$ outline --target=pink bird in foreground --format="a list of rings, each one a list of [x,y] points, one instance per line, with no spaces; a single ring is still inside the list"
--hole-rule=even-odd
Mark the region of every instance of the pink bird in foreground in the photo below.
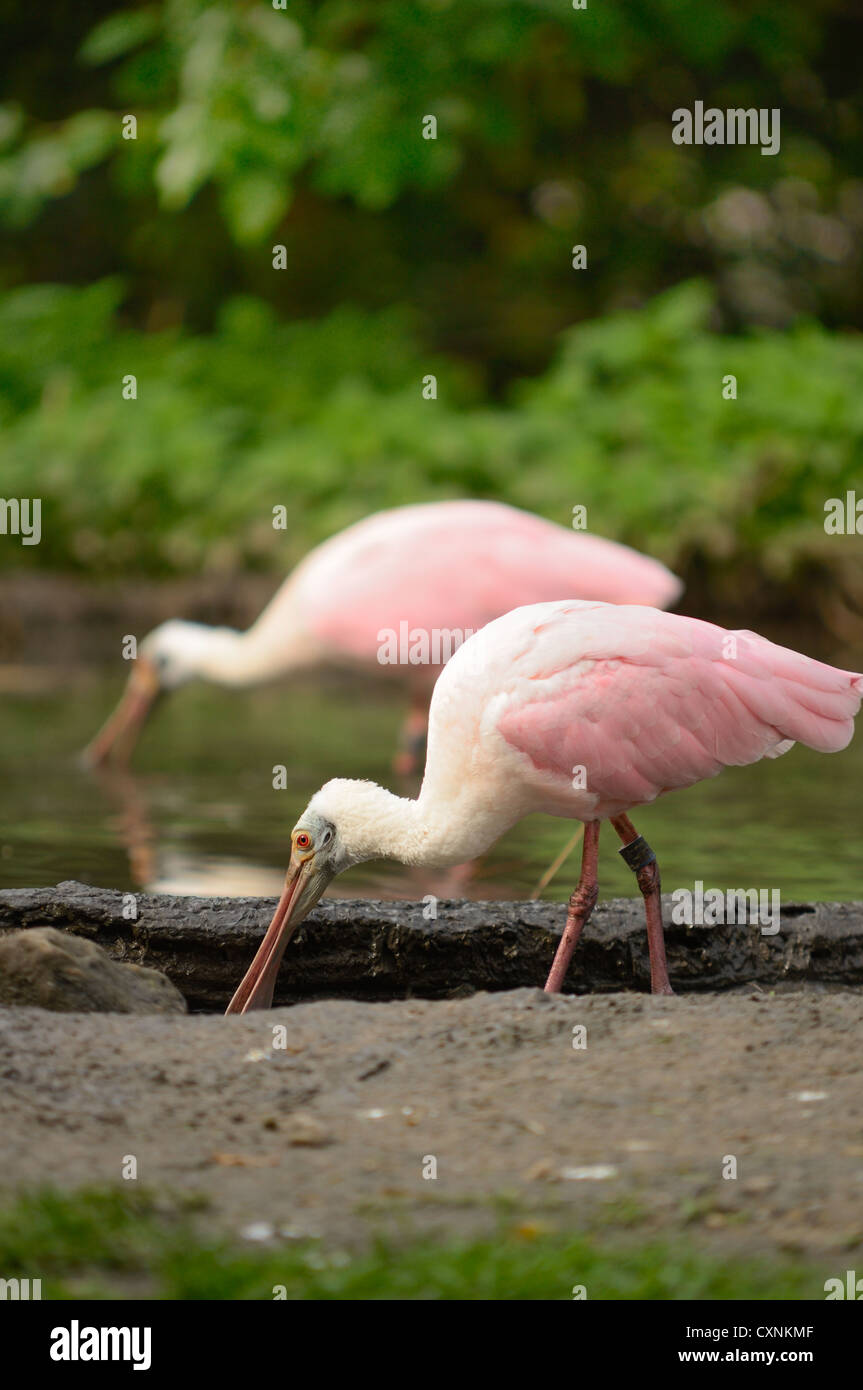
[[[226,1012],[270,1007],[280,962],[289,938],[337,873],[366,860],[389,857],[410,865],[450,866],[477,856],[522,818],[536,811],[585,823],[581,876],[567,908],[566,925],[545,988],[557,993],[598,892],[597,865],[600,824],[610,819],[645,901],[652,991],[669,995],[657,863],[625,812],[664,793],[715,775],[726,765],[743,765],[785,754],[796,740],[822,752],[840,751],[849,743],[863,694],[863,676],[832,668],[747,631],[730,632],[708,623],[643,607],[559,600],[521,608],[494,621],[461,647],[439,677],[431,703],[426,771],[418,799],[401,798],[371,782],[333,779],[316,793],[294,828],[286,884],[264,940]]]
[[[618,543],[561,526],[494,501],[458,500],[408,506],[375,514],[314,548],[288,577],[252,627],[246,633],[173,619],[143,638],[121,703],[83,755],[89,764],[126,760],[158,694],[199,678],[234,688],[248,687],[326,663],[360,664],[407,681],[412,699],[396,771],[412,771],[425,734],[429,696],[440,669],[463,638],[511,609],[569,593],[579,598],[667,607],[679,597],[683,584],[662,564]]]

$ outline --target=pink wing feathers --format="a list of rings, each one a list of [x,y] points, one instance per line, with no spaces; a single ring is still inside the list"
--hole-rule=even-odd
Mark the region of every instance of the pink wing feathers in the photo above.
[[[594,814],[603,818],[718,773],[724,766],[746,764],[785,752],[795,740],[824,752],[842,750],[850,740],[863,693],[863,676],[835,669],[747,632],[728,632],[709,623],[643,608],[556,603],[522,611],[526,618],[532,611],[534,642],[523,654],[495,727],[509,746],[529,759],[543,780],[571,783],[574,768],[585,767],[586,791],[596,798]]]
[[[331,648],[365,660],[374,659],[381,629],[398,631],[400,622],[427,631],[446,628],[473,631],[514,608],[564,597],[666,606],[676,600],[683,586],[661,563],[614,542],[566,528],[499,503],[466,500],[411,506],[377,514],[324,543],[303,562],[285,588],[312,633]]]

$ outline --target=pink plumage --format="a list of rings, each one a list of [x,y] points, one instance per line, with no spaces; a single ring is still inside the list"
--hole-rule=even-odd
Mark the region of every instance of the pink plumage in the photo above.
[[[327,540],[304,558],[246,633],[171,620],[145,637],[122,702],[82,755],[88,764],[127,759],[157,694],[199,677],[239,689],[326,663],[360,664],[408,683],[413,705],[402,735],[403,747],[394,764],[401,773],[413,770],[424,735],[429,694],[442,665],[461,642],[492,619],[515,607],[564,595],[667,606],[680,596],[682,582],[660,563],[612,541],[562,527],[500,503],[464,500],[407,506],[376,514]]]
[[[729,632],[709,623],[640,606],[558,600],[519,608],[488,624],[458,650],[437,680],[430,708],[426,772],[417,801],[396,797],[375,783],[334,779],[315,794],[292,832],[292,855],[283,893],[264,941],[228,1008],[229,1013],[269,1006],[286,941],[338,871],[368,859],[390,856],[408,864],[444,866],[478,855],[525,815],[539,811],[585,822],[581,876],[568,905],[566,924],[545,988],[557,993],[598,894],[598,837],[602,821],[610,820],[644,899],[653,992],[671,994],[663,932],[659,873],[655,855],[625,814],[630,808],[718,773],[725,766],[779,756],[797,740],[823,752],[839,751],[849,743],[863,694],[863,675],[829,667],[747,631]]]
[[[438,685],[449,705],[461,676],[463,688],[476,679],[470,671],[495,646],[501,651],[492,676],[493,726],[505,750],[517,756],[521,779],[540,803],[535,809],[600,820],[717,773],[725,766],[746,764],[782,754],[797,740],[822,752],[839,751],[850,741],[863,690],[863,677],[830,667],[747,631],[729,632],[710,623],[638,606],[560,602],[523,608],[496,621],[457,656]],[[439,737],[435,716],[436,695],[432,703],[430,739]],[[574,785],[575,769],[583,769],[584,786]]]
[[[616,542],[563,527],[499,502],[463,500],[406,506],[377,514],[352,526],[318,547],[295,570],[250,632],[250,641],[259,642],[269,635],[276,651],[279,632],[301,627],[327,654],[376,663],[383,631],[397,631],[402,622],[411,630],[455,629],[472,632],[514,608],[567,595],[616,603],[638,602],[665,608],[677,600],[683,587],[679,579],[658,562]],[[425,675],[430,684],[442,663],[431,661]]]

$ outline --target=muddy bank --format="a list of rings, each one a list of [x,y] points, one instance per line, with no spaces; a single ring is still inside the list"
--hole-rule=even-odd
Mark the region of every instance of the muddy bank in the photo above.
[[[539,902],[438,901],[436,921],[425,920],[422,902],[383,902],[326,899],[306,920],[289,946],[276,991],[276,1004],[326,997],[378,1000],[411,997],[444,998],[477,990],[494,991],[539,986],[544,982],[563,927],[564,906]],[[70,882],[51,888],[0,892],[0,932],[45,925],[83,935],[103,946],[113,957],[164,971],[195,1010],[223,1010],[258,946],[275,907],[275,899],[178,897],[123,894]],[[863,985],[863,904],[784,904],[779,933],[767,937],[755,924],[691,929],[671,924],[671,901],[663,901],[670,974],[676,989],[685,992],[804,981],[835,985]],[[567,992],[649,991],[649,963],[641,899],[618,899],[599,905],[588,924],[567,981]]]
[[[120,1184],[123,1165],[134,1155],[140,1184],[208,1198],[208,1221],[235,1236],[281,1242],[304,1236],[356,1247],[380,1231],[398,1238],[420,1231],[471,1234],[494,1231],[502,1205],[553,1230],[623,1231],[628,1240],[684,1232],[704,1246],[753,1254],[792,1249],[826,1262],[827,1273],[853,1268],[863,1245],[863,1066],[861,993],[811,985],[773,993],[757,990],[666,998],[629,994],[551,997],[528,989],[445,1001],[407,1000],[373,1004],[337,999],[234,1018],[56,1015],[33,1009],[0,1009],[0,1192],[50,1181],[64,1189]]]

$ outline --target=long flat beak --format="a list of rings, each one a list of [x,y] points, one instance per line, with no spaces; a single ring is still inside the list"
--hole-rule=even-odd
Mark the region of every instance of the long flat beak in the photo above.
[[[285,949],[295,930],[317,899],[307,905],[303,903],[304,891],[313,872],[314,856],[291,864],[287,874],[284,888],[265,936],[245,976],[226,1009],[226,1015],[271,1008],[276,980]]]
[[[86,767],[100,766],[110,759],[120,764],[127,764],[142,728],[159,693],[160,687],[155,667],[145,657],[139,657],[129,677],[126,688],[115,710],[93,739],[81,753],[79,762]]]

